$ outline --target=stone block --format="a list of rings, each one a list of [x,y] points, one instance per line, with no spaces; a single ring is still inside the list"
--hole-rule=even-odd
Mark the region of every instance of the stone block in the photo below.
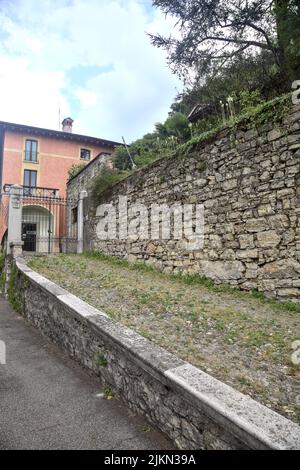
[[[229,179],[225,181],[224,181],[223,185],[223,189],[226,191],[228,191],[236,188],[238,184],[237,180],[235,179]]]
[[[157,248],[155,244],[154,246],[154,244],[150,242],[147,247],[146,249],[146,253],[150,254],[154,254],[155,253]]]
[[[245,278],[248,279],[253,279],[257,278],[258,275],[257,270],[253,270],[247,269],[245,274]]]
[[[282,279],[287,278],[296,279],[300,277],[300,263],[293,259],[284,259],[282,260],[278,260],[265,264],[259,271],[259,277],[264,278],[275,278]]]
[[[234,260],[236,259],[236,255],[235,250],[231,249],[225,249],[220,256],[221,259],[226,260]]]
[[[280,129],[272,129],[268,134],[268,141],[271,142],[272,142],[281,138],[283,134],[282,130]]]
[[[259,253],[257,249],[247,249],[243,250],[238,250],[237,253],[237,259],[255,259],[259,257]]]
[[[241,250],[242,249],[255,248],[254,240],[254,236],[252,235],[246,234],[242,234],[238,236],[238,238]]]
[[[278,292],[278,296],[288,298],[299,298],[300,294],[300,289],[290,287],[292,288],[288,288],[278,289],[277,294]]]
[[[218,261],[200,260],[199,263],[200,268],[200,272],[205,276],[218,281],[228,281],[232,279],[241,279],[245,270],[243,263],[239,261]]]
[[[297,143],[297,145],[300,141],[300,134],[292,134],[287,137],[287,140],[288,144],[293,144]]]
[[[263,232],[257,233],[257,246],[261,248],[269,248],[276,247],[280,242],[281,241],[281,237],[279,236],[275,230],[269,230]]]
[[[268,222],[271,229],[285,229],[289,227],[290,223],[288,218],[287,215],[283,214],[274,214],[276,215],[272,215],[268,218]]]
[[[203,187],[207,185],[208,184],[208,180],[205,178],[200,178],[196,180],[195,179],[194,184],[197,185],[199,187]]]
[[[260,217],[272,214],[274,214],[274,211],[271,205],[272,204],[263,204],[259,206],[258,206],[257,210]]]
[[[214,234],[209,236],[209,241],[210,245],[212,248],[221,249],[222,247],[223,246],[221,237],[218,235]]]
[[[265,218],[254,218],[246,221],[245,229],[249,232],[260,232],[265,230],[269,227]]]

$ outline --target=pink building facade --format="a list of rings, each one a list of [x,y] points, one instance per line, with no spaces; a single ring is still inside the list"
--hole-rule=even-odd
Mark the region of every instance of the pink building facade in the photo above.
[[[0,179],[1,189],[0,226],[0,239],[2,243],[7,227],[7,199],[3,194],[4,190],[11,185],[20,185],[24,187],[24,191],[34,191],[34,188],[44,188],[56,190],[55,194],[62,198],[66,197],[66,188],[69,170],[73,165],[86,164],[100,155],[111,155],[119,143],[99,138],[74,134],[72,130],[72,119],[68,118],[63,121],[63,131],[57,131],[0,121]]]

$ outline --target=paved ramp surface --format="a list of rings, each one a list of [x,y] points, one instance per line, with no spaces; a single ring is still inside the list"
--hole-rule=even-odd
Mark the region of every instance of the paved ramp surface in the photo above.
[[[6,343],[6,365],[0,365],[0,449],[108,449],[117,450],[146,449],[150,450],[173,449],[172,444],[159,432],[150,430],[146,420],[133,414],[118,399],[108,400],[96,395],[102,392],[99,381],[52,344],[22,318],[16,314],[4,299],[0,297],[0,339]]]

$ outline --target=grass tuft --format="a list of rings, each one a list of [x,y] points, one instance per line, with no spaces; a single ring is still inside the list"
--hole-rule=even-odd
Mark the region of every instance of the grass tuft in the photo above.
[[[168,279],[177,282],[192,286],[202,286],[213,292],[220,293],[229,294],[246,299],[251,298],[258,300],[263,304],[268,305],[276,310],[283,310],[291,312],[300,313],[300,303],[289,301],[283,301],[266,297],[263,292],[254,289],[250,291],[244,291],[226,284],[217,284],[212,280],[204,276],[196,275],[198,274],[191,275],[182,273],[174,274],[168,274],[157,271],[154,267],[147,265],[143,262],[129,263],[126,259],[115,256],[107,255],[101,252],[86,252],[82,255],[86,258],[95,259],[109,264],[112,266],[117,266],[129,269],[135,271],[154,273],[157,277]]]

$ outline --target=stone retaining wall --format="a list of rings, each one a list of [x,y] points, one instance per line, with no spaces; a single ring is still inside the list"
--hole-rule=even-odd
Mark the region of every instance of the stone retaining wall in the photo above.
[[[111,389],[134,411],[145,415],[151,423],[169,436],[179,448],[186,449],[300,449],[300,427],[290,421],[189,364],[181,360],[129,329],[111,319],[104,313],[90,306],[65,290],[28,268],[23,259],[18,259],[11,272],[9,286],[9,296],[11,301],[27,320],[76,360],[99,376],[103,384]]]
[[[254,128],[239,128],[234,134],[227,129],[218,134],[213,142],[202,143],[192,154],[158,160],[148,167],[137,172],[114,187],[111,196],[104,202],[112,202],[117,208],[119,195],[127,196],[129,205],[142,202],[149,208],[152,204],[197,203],[205,206],[205,237],[203,250],[186,251],[181,240],[112,240],[102,241],[97,238],[97,226],[100,219],[92,209],[92,200],[90,204],[89,220],[85,222],[85,248],[100,251],[112,255],[124,256],[133,261],[144,261],[167,273],[183,272],[205,276],[217,282],[225,282],[247,290],[258,289],[270,296],[300,300],[300,186],[300,106],[294,106],[290,114],[283,121]],[[69,187],[69,194],[77,192],[76,178]]]

